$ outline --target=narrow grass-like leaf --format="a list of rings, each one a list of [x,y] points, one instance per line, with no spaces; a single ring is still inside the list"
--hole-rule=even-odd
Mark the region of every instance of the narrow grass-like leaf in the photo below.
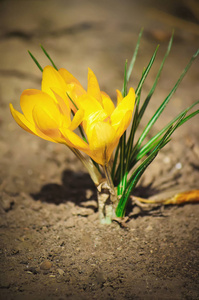
[[[138,84],[136,91],[136,95],[138,95],[139,94],[145,80],[154,62],[159,46],[159,44],[156,48],[156,49],[148,65],[143,74],[139,83]]]
[[[40,45],[41,48],[44,53],[51,63],[53,67],[57,70],[58,70],[58,69],[51,58],[47,51],[46,51],[42,45]]]
[[[139,34],[135,49],[133,55],[133,56],[130,62],[127,73],[127,83],[128,83],[133,70],[133,69],[136,59],[139,48],[140,42],[142,36],[143,30],[143,28],[142,28]],[[124,85],[122,89],[122,95],[124,91]]]
[[[137,156],[136,157],[137,162],[139,160],[150,151],[151,151],[151,147],[152,149],[156,143],[158,143],[157,141],[160,136],[173,124],[180,118],[181,118],[184,113],[186,113],[192,109],[195,105],[199,104],[199,100],[197,101],[189,107],[183,111],[177,116],[172,120],[160,131],[144,145],[140,150]],[[180,124],[178,125],[180,126],[191,118],[195,116],[195,115],[199,113],[199,110],[197,110],[182,120]]]
[[[123,87],[121,92],[124,96],[125,88],[127,93],[127,85],[128,83],[133,70],[133,69],[136,59],[139,48],[141,37],[143,32],[143,28],[142,28],[139,34],[135,49],[133,55],[133,56],[130,62],[129,67],[126,73],[126,83],[124,79],[124,82]],[[115,177],[116,174],[115,174],[117,163],[119,151],[120,144],[118,144],[118,146],[116,150],[114,158],[113,165],[111,173],[112,174],[112,178],[115,182],[117,179]],[[118,167],[120,170],[120,165]]]
[[[134,115],[133,122],[129,138],[128,142],[126,146],[125,152],[126,160],[124,176],[123,185],[123,191],[126,187],[127,182],[127,178],[129,171],[129,166],[131,154],[133,142],[134,140],[134,136],[136,131],[137,125],[138,116],[139,104],[141,94],[141,90],[140,93],[136,102],[136,106]]]
[[[154,160],[161,148],[162,149],[169,141],[169,139],[172,134],[178,126],[184,117],[185,113],[178,121],[175,125],[171,126],[170,127],[165,134],[158,144],[152,151],[149,155],[132,174],[128,182],[127,187],[122,196],[117,207],[116,212],[116,216],[119,217],[123,217],[128,199],[132,190],[136,185],[142,175],[151,162]]]
[[[120,174],[120,182],[118,186],[117,191],[118,196],[122,194],[124,189],[125,184],[124,181],[125,164],[125,146],[126,136],[126,132],[124,132],[124,133],[120,139],[120,162],[119,166],[120,170],[119,168]]]
[[[173,33],[172,35],[169,42],[167,50],[161,64],[157,74],[153,85],[150,91],[141,108],[139,114],[138,121],[138,125],[140,121],[141,120],[146,109],[152,96],[153,95],[157,85],[159,79],[164,65],[165,61],[168,56],[170,52],[173,40]]]
[[[122,92],[123,97],[126,97],[127,93],[127,86],[128,82],[127,81],[127,61],[126,59],[125,65],[124,78],[123,93]]]
[[[130,63],[129,66],[127,73],[127,82],[129,82],[130,77],[132,73],[132,72],[136,59],[139,48],[140,42],[143,32],[143,28],[142,28],[139,34],[137,44],[136,42],[136,47],[132,58]]]
[[[139,125],[145,111],[154,92],[158,82],[160,76],[166,59],[168,56],[170,52],[173,40],[173,33],[169,42],[167,50],[160,67],[156,76],[155,81],[150,91],[141,108],[137,117],[136,124],[137,124],[135,128],[133,128],[135,135],[136,130]],[[131,152],[131,164],[129,164],[128,172],[132,168],[137,161],[137,160],[136,156],[139,150],[137,147],[138,146],[138,142],[134,147],[134,150],[132,147]],[[153,54],[153,56],[151,60],[153,61],[155,59]],[[130,141],[130,138],[129,139]]]
[[[117,180],[116,179],[116,175],[115,177],[116,173],[115,175],[117,165],[117,161],[119,152],[119,145],[116,149],[113,161],[113,163],[111,171],[111,172],[112,179],[114,183],[115,185]]]
[[[127,151],[125,152],[129,153],[127,155],[128,163],[129,165],[129,154],[131,153],[133,145],[134,135],[138,125],[137,123],[138,119],[138,115],[140,96],[142,87],[145,80],[154,62],[159,46],[157,46],[155,51],[149,62],[149,63],[147,67],[144,71],[142,75],[141,79],[136,90],[136,112],[135,112],[130,135],[127,145]],[[142,34],[142,30],[141,33],[139,34]],[[140,42],[139,39],[138,41]],[[139,43],[138,46],[139,48]],[[140,36],[141,38],[141,35]]]
[[[134,176],[132,181],[131,179],[131,184],[125,194],[124,192],[123,194],[116,209],[116,216],[119,217],[123,217],[128,199],[130,195],[131,191],[136,185],[141,176],[152,161],[154,160],[158,153],[158,151],[155,152],[150,154],[148,157],[144,162],[144,164],[139,166],[133,174]]]
[[[126,133],[125,131],[120,139],[119,145],[120,153],[120,162],[119,166],[120,174],[120,182],[118,186],[118,195],[121,195],[123,192],[124,187],[125,183],[124,184],[125,177],[124,179],[125,165],[125,153],[126,137]],[[124,80],[123,97],[126,97],[127,93],[127,61],[126,59],[124,75]]]
[[[138,111],[139,107],[140,97],[143,84],[154,62],[159,46],[157,46],[157,47],[151,58],[147,67],[144,71],[142,75],[141,79],[137,87],[136,92],[137,99],[136,103],[138,100],[138,106],[136,107],[137,111],[137,112],[134,116],[134,118],[131,129],[130,134],[127,145],[128,153],[131,153],[131,161],[132,161],[134,156],[135,152],[137,152],[137,148],[136,150],[135,146],[133,150],[133,142],[135,133],[140,121],[139,119],[139,115]],[[130,160],[128,160],[128,164],[129,162]]]
[[[173,88],[169,94],[157,110],[153,116],[148,123],[140,137],[137,144],[137,147],[141,147],[140,146],[151,128],[157,120],[163,111],[173,95],[184,77],[187,72],[191,66],[193,62],[199,53],[199,49],[192,57],[191,59],[183,71],[180,77]]]
[[[139,105],[141,93],[141,91],[137,98],[137,100],[135,106],[136,106],[135,109],[132,125],[128,141],[127,146],[127,152],[126,150],[127,156],[127,165],[128,165],[130,157],[131,152],[133,147],[134,138],[137,127],[138,118],[139,112]]]
[[[43,71],[43,69],[37,60],[32,53],[28,50],[28,52],[31,57],[37,66],[40,70],[42,73]]]
[[[199,114],[199,110],[196,111],[189,115],[181,121],[179,126],[180,126],[196,115]]]

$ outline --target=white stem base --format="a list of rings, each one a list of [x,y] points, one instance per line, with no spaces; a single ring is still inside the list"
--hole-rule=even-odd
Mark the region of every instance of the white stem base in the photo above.
[[[103,224],[111,224],[112,222],[112,220],[115,216],[115,211],[117,204],[117,197],[115,191],[108,184],[106,180],[105,180],[100,184],[99,184],[97,188],[98,190],[98,204],[100,223]]]

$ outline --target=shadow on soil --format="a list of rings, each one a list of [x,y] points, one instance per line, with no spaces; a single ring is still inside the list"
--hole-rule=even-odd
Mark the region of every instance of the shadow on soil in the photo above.
[[[71,170],[65,170],[62,175],[62,185],[55,183],[45,184],[38,193],[31,194],[34,200],[39,200],[43,202],[50,203],[57,205],[71,201],[77,205],[81,207],[81,203],[92,199],[97,201],[97,191],[90,177],[87,173],[78,173]],[[126,210],[126,215],[131,215],[130,218],[136,218],[139,216],[143,216],[153,213],[157,213],[160,217],[161,213],[160,210],[160,206],[155,207],[149,210],[141,209],[136,213],[132,215],[133,210],[137,206],[129,200]],[[157,193],[157,189],[153,188],[151,183],[146,186],[141,185],[136,187],[133,194],[147,199],[151,196]]]
[[[47,184],[43,186],[39,192],[31,195],[32,199],[43,201],[41,202],[53,203],[57,205],[71,201],[80,206],[81,206],[81,202],[84,202],[91,199],[97,199],[96,189],[90,178],[90,176],[86,173],[80,173],[74,172],[70,170],[65,170],[62,175],[62,183],[61,185],[54,183]],[[88,197],[87,193],[88,189],[90,191]]]

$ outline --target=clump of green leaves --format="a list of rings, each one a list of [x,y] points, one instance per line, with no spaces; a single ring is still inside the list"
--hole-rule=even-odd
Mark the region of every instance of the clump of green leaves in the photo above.
[[[114,159],[112,170],[112,177],[113,181],[117,187],[117,191],[119,202],[116,211],[117,217],[123,217],[124,215],[126,206],[130,195],[144,172],[157,155],[160,150],[171,140],[171,136],[177,128],[199,113],[199,109],[189,114],[188,114],[191,109],[199,103],[199,101],[197,101],[189,107],[180,113],[155,135],[145,143],[144,142],[150,130],[158,119],[178,87],[187,72],[199,53],[199,50],[194,54],[185,68],[174,86],[168,95],[161,104],[150,120],[137,140],[135,142],[135,135],[139,127],[141,121],[157,86],[158,80],[160,76],[166,59],[170,52],[173,40],[173,34],[172,34],[167,50],[159,69],[152,87],[142,105],[141,104],[141,92],[146,78],[155,60],[158,49],[157,47],[141,77],[136,90],[136,104],[130,135],[127,139],[125,133],[121,138]],[[127,92],[127,85],[131,75],[136,58],[142,33],[141,30],[133,57],[127,71],[127,62],[125,66],[124,83],[122,91],[124,97]],[[131,175],[129,179],[126,178],[130,173]]]
[[[117,204],[115,213],[117,217],[123,217],[125,213],[125,209],[127,205],[130,196],[144,172],[158,154],[161,149],[171,140],[171,137],[175,130],[187,121],[199,113],[199,109],[191,113],[190,112],[199,102],[197,101],[181,112],[172,120],[151,138],[147,139],[149,133],[153,126],[160,116],[171,99],[185,75],[198,55],[199,54],[199,50],[194,54],[183,71],[179,78],[170,92],[161,104],[147,124],[140,136],[135,141],[135,136],[138,131],[142,119],[156,88],[165,62],[170,52],[173,40],[173,34],[172,35],[168,47],[152,86],[146,98],[142,102],[141,97],[141,93],[146,79],[155,60],[159,45],[155,50],[147,66],[143,71],[141,78],[136,89],[136,103],[129,137],[125,131],[121,138],[117,148],[114,154],[112,166],[105,166],[104,171],[109,187],[109,194],[115,194],[114,187],[117,187],[117,195],[115,195],[117,199]],[[128,68],[127,67],[127,60],[125,64],[124,81],[122,91],[123,97],[127,96],[127,87],[136,59],[143,30],[141,30],[135,49],[133,56]],[[91,178],[97,178],[92,176],[92,172],[101,174],[103,171],[100,165],[93,161],[91,161],[94,167],[90,168],[83,158],[80,154],[76,156],[81,159],[88,170],[92,169]],[[40,47],[53,66],[57,71],[57,67],[43,46]],[[29,50],[29,54],[42,73],[43,70],[40,64]],[[108,218],[104,218],[105,222],[103,223],[110,223],[112,218]],[[80,133],[83,139],[85,138],[80,125],[79,125]],[[115,208],[115,203],[110,204]],[[75,153],[75,149],[71,151]]]

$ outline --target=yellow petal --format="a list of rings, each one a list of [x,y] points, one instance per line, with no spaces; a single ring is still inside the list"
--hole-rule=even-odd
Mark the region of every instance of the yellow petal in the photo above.
[[[114,111],[111,116],[111,123],[112,125],[115,129],[117,131],[119,127],[122,122],[123,118],[128,117],[128,119],[123,124],[127,123],[126,124],[123,129],[123,130],[127,130],[125,129],[124,129],[127,125],[128,124],[129,124],[132,117],[132,114],[135,102],[135,93],[133,88],[132,87],[129,91],[128,95],[122,99],[122,100],[119,104]],[[127,115],[126,114],[127,112],[131,112]]]
[[[123,98],[117,107],[116,110],[118,109],[119,110],[131,110],[133,111],[135,103],[135,92],[133,88],[130,88],[129,92],[126,97]]]
[[[103,110],[103,109],[100,103],[93,97],[87,94],[84,94],[78,98],[78,107],[84,110],[85,112],[85,118],[89,118],[87,117],[94,113],[101,110],[102,112]]]
[[[105,122],[96,122],[90,128],[87,134],[90,148],[91,152],[91,157],[98,163],[102,165],[107,164],[110,159],[111,155],[119,140],[116,135],[116,134],[115,130],[111,127],[111,125]]]
[[[43,106],[47,107],[53,105],[54,108],[55,104],[55,103],[53,99],[47,94],[42,92],[42,91],[34,89],[24,90],[21,96],[20,101],[21,108],[27,120],[28,120],[32,123],[34,122],[33,120],[32,113],[34,106],[37,105]]]
[[[119,122],[112,124],[111,124],[114,129],[115,130],[118,137],[121,137],[128,127],[132,119],[132,111],[128,110],[130,111],[126,111],[118,112],[117,116],[116,114],[115,117],[115,122],[117,117],[118,121]]]
[[[111,99],[106,93],[102,92],[101,91],[102,100],[102,104],[104,109],[107,114],[108,115],[110,116],[114,110],[115,108],[115,107]]]
[[[121,90],[116,90],[117,96],[117,107],[121,101],[122,101],[123,97],[121,92],[119,91]]]
[[[55,112],[54,116],[53,114],[52,116],[52,112],[41,106],[37,105],[36,105],[33,110],[33,113],[32,111],[34,121],[37,126],[45,135],[49,136],[54,139],[60,137],[59,127],[61,126],[60,122],[59,113]],[[57,119],[56,117],[57,115]]]
[[[63,68],[60,68],[62,69],[58,69],[60,70],[58,71],[60,75],[61,75],[67,85],[68,84],[74,83],[82,87],[83,88],[80,83],[70,72]]]
[[[68,102],[68,106],[61,96],[54,91],[53,92],[54,94],[58,104],[58,106],[62,115],[64,115],[66,123],[66,127],[70,126],[71,122],[70,116],[71,114],[71,112],[70,107]]]
[[[99,121],[103,121],[107,119],[108,117],[108,116],[105,112],[104,110],[99,110],[95,112],[88,115],[86,114],[87,112],[84,113],[84,117],[85,131],[87,127],[87,126],[91,126],[91,124],[96,122]]]
[[[82,140],[79,136],[72,131],[67,128],[60,128],[60,131],[63,136],[63,137],[69,146],[79,149],[85,152],[89,150],[89,147],[87,143]]]
[[[70,126],[69,129],[73,131],[74,130],[78,127],[83,120],[84,116],[84,111],[80,109],[79,109],[74,116]]]
[[[34,134],[34,132],[33,125],[27,121],[23,114],[22,114],[16,110],[14,108],[12,104],[9,104],[11,113],[13,117],[19,126],[28,132]]]
[[[99,85],[96,77],[92,70],[89,67],[88,72],[88,83],[87,92],[88,94],[96,99],[102,104],[102,99]]]
[[[38,136],[46,140],[54,142],[54,140],[44,134],[37,128],[36,128],[35,124],[32,124],[24,117],[25,116],[13,108],[12,104],[10,104],[10,107],[11,113],[13,117],[19,126],[25,130],[30,133]]]
[[[65,97],[67,97],[66,92],[66,84],[64,80],[58,71],[57,71],[51,66],[46,66],[43,71],[42,82],[42,91],[54,98],[54,94],[52,91],[52,89],[56,91],[58,90],[62,91],[65,95]]]
[[[67,85],[67,93],[69,96],[71,100],[70,101],[70,106],[73,111],[76,111],[77,110],[76,107],[78,108],[80,107],[79,104],[80,101],[79,98],[80,97],[85,94],[86,94],[86,91],[80,86],[74,83],[72,83]],[[72,99],[72,104],[71,102]]]
[[[33,124],[34,123],[33,114],[34,107],[37,106],[41,107],[50,115],[52,119],[57,120],[58,127],[61,126],[66,126],[70,125],[69,113],[65,114],[66,115],[63,114],[67,112],[64,110],[68,108],[64,107],[64,103],[61,103],[61,99],[57,98],[55,99],[59,99],[56,101],[51,97],[47,94],[38,90],[25,90],[22,94],[20,100],[21,107],[24,114],[24,115],[28,121]],[[61,107],[60,107],[58,102],[60,102]],[[61,110],[63,109],[64,111]]]

